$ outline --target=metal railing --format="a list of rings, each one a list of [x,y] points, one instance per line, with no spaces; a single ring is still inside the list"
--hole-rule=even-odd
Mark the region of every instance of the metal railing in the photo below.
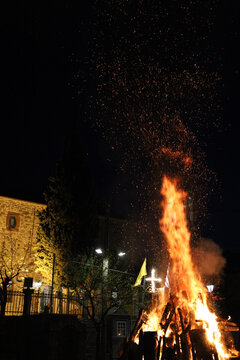
[[[67,295],[61,293],[57,293],[52,295],[53,302],[52,305],[52,313],[57,314],[75,314],[82,317],[83,313],[83,306],[79,302],[76,296],[71,294]],[[23,315],[24,303],[24,293],[20,291],[8,291],[6,307],[5,311],[5,315]],[[45,294],[38,292],[34,292],[31,296],[31,300],[30,315],[44,313],[49,313],[50,309],[50,302],[51,294]]]

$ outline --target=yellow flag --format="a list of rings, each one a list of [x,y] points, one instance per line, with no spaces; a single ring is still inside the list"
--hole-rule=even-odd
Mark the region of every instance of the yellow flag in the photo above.
[[[146,276],[147,275],[146,266],[146,258],[145,258],[139,273],[135,283],[133,286],[134,287],[141,285],[141,283],[143,276]]]

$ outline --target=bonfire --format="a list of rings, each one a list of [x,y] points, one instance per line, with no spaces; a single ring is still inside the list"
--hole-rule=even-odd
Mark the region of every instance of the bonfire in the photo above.
[[[169,359],[188,360],[224,360],[238,357],[239,353],[234,348],[232,337],[229,337],[230,331],[238,331],[236,324],[221,320],[212,309],[209,304],[209,294],[197,268],[193,262],[190,243],[191,237],[187,222],[184,204],[187,194],[178,187],[177,181],[164,177],[161,192],[163,198],[162,205],[163,215],[159,222],[161,230],[164,235],[169,256],[168,278],[169,288],[157,293],[158,300],[147,315],[142,309],[133,330],[122,358],[132,358],[148,360],[165,360]],[[131,345],[135,342],[134,355],[131,351]]]

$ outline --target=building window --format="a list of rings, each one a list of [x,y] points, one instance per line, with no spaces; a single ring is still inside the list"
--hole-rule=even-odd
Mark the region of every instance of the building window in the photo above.
[[[7,229],[11,231],[18,231],[19,229],[20,219],[20,215],[17,213],[12,212],[8,212],[6,222]]]
[[[14,229],[16,226],[16,217],[13,215],[9,217],[9,227],[10,229]]]
[[[126,337],[126,321],[117,321],[116,325],[117,327],[117,336],[120,337]]]

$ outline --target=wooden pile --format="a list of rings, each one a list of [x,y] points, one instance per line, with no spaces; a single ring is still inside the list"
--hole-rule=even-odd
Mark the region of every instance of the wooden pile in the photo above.
[[[141,310],[131,334],[124,348],[121,360],[164,360],[219,360],[216,348],[208,342],[205,331],[201,326],[201,322],[198,322],[198,328],[193,328],[192,324],[191,313],[187,318],[183,315],[183,311],[177,307],[177,315],[173,302],[169,301],[164,310],[161,321],[159,325],[160,333],[163,335],[159,337],[156,331],[142,331],[143,324],[147,322],[148,318],[146,314]],[[231,331],[240,331],[235,323],[225,321],[219,323],[220,328],[226,336],[226,342],[229,348],[228,349],[231,354],[231,358],[239,356],[238,351],[234,350],[234,344],[232,340]],[[138,337],[138,345],[134,340]]]

